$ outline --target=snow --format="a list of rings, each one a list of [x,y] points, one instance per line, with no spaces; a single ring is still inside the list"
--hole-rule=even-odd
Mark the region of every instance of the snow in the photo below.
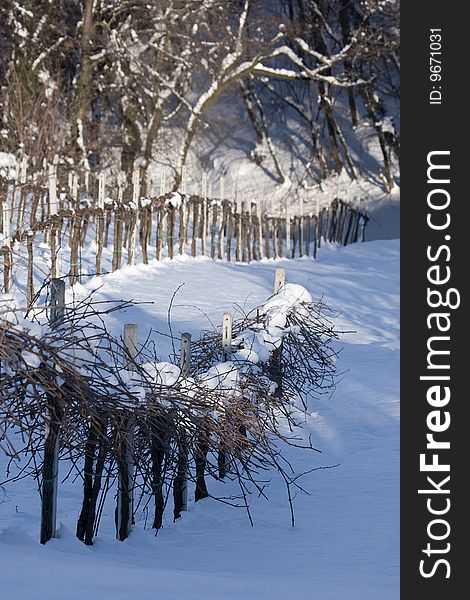
[[[24,350],[22,350],[21,354],[22,358],[27,365],[32,368],[35,369],[39,368],[41,361],[40,357],[32,352]]]
[[[73,536],[81,501],[81,480],[60,482],[58,506],[59,537],[42,547],[38,542],[40,511],[36,482],[28,479],[0,486],[0,575],[4,600],[28,600],[32,598],[110,600],[168,598],[175,600],[264,599],[287,600],[312,597],[321,600],[398,600],[399,592],[399,241],[383,240],[341,248],[323,243],[315,261],[310,258],[291,260],[264,260],[258,263],[237,264],[185,256],[144,265],[135,265],[98,279],[90,279],[67,293],[67,301],[87,296],[94,288],[97,301],[134,300],[142,303],[109,315],[108,326],[119,337],[125,323],[138,323],[140,343],[144,343],[151,328],[164,334],[153,336],[161,360],[145,367],[167,386],[179,376],[179,368],[170,364],[172,351],[168,336],[167,310],[174,291],[183,283],[173,301],[171,320],[173,332],[189,332],[195,340],[202,330],[220,324],[225,311],[241,314],[262,305],[277,326],[288,310],[302,309],[301,300],[322,300],[336,311],[335,325],[340,332],[338,370],[343,374],[334,393],[313,401],[303,428],[321,454],[294,448],[284,450],[297,472],[320,468],[302,477],[302,487],[310,493],[298,493],[294,500],[296,527],[291,527],[285,487],[275,473],[266,474],[268,502],[254,493],[249,500],[255,527],[251,527],[244,511],[209,498],[194,504],[192,484],[189,491],[189,511],[174,524],[167,508],[163,527],[156,538],[142,510],[137,511],[135,528],[125,543],[115,541],[113,498],[106,504],[101,528],[94,547],[86,547]],[[238,493],[234,482],[206,479],[213,496],[227,496]],[[217,366],[212,377],[235,384],[236,371],[230,361]],[[288,283],[279,296],[265,302],[272,294],[275,269],[285,268]],[[0,449],[0,482],[4,477],[6,462]],[[247,351],[259,332],[252,330],[244,346]],[[262,341],[251,350],[264,360]],[[9,315],[14,307],[12,299],[7,301]]]

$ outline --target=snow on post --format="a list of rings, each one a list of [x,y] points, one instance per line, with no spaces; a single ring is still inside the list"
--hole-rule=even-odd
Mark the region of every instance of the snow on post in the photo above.
[[[45,439],[42,472],[42,492],[41,515],[40,544],[45,544],[56,535],[57,494],[59,465],[59,444],[60,418],[61,409],[57,398],[48,394],[45,418]],[[65,281],[58,279],[53,279],[51,283],[51,306],[49,318],[51,327],[56,328],[63,319],[65,307]]]
[[[277,268],[275,273],[274,286],[274,294],[278,294],[281,288],[285,286],[286,282],[286,277],[285,270],[281,268]]]

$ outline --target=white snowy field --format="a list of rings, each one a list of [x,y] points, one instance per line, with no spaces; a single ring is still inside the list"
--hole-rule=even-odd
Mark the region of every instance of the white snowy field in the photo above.
[[[340,248],[323,245],[314,259],[272,260],[247,265],[181,257],[174,260],[131,267],[75,287],[74,294],[83,295],[100,284],[97,299],[153,302],[132,307],[123,314],[113,313],[109,326],[118,334],[124,323],[137,322],[142,343],[151,328],[167,332],[167,309],[174,291],[184,283],[175,298],[172,313],[173,333],[187,331],[197,337],[201,329],[219,323],[223,312],[238,305],[249,309],[262,303],[271,295],[275,268],[285,267],[288,281],[304,285],[312,295],[342,312],[335,322],[339,330],[355,331],[340,336],[338,370],[344,373],[334,393],[313,403],[304,430],[322,454],[286,447],[285,453],[299,473],[321,465],[338,467],[310,472],[301,482],[310,495],[298,493],[294,501],[296,526],[292,529],[285,488],[274,472],[267,490],[269,502],[254,495],[249,499],[255,527],[251,527],[245,511],[208,499],[190,504],[189,511],[174,525],[169,508],[163,528],[156,537],[140,511],[131,537],[124,543],[114,540],[113,503],[107,505],[96,544],[87,548],[73,536],[81,501],[81,482],[69,480],[59,487],[59,536],[44,547],[39,544],[39,498],[35,481],[25,480],[0,487],[0,597],[6,600],[55,599],[119,600],[178,599],[206,600],[245,599],[387,600],[399,598],[399,246],[398,240],[382,240]],[[236,494],[235,484],[208,480],[209,491],[216,496]],[[169,353],[168,338],[156,336],[163,361]],[[5,476],[5,459],[0,456],[0,482]]]

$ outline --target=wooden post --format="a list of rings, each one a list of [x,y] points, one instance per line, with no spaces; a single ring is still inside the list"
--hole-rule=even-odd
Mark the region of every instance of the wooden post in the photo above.
[[[250,263],[253,257],[252,253],[253,247],[253,224],[252,219],[251,206],[246,206],[246,232],[247,254],[247,261]]]
[[[262,218],[262,219],[264,223],[264,251],[265,257],[269,259],[271,257],[270,252],[270,222],[269,218],[267,214],[264,214]]]
[[[234,220],[234,226],[236,241],[236,260],[238,263],[241,259],[241,215],[238,211],[237,207],[237,203],[235,203]]]
[[[72,175],[72,181],[71,192],[73,203],[75,207],[78,207],[78,202],[79,182],[79,178],[78,174],[74,173]]]
[[[263,247],[262,238],[263,234],[262,217],[262,212],[260,203],[258,202],[255,206],[256,211],[257,227],[257,246],[258,260],[261,260],[263,256]]]
[[[222,338],[222,342],[223,360],[226,361],[230,360],[232,349],[232,334],[233,318],[231,313],[227,312],[223,313]],[[222,479],[226,476],[228,470],[229,460],[229,456],[227,450],[222,440],[219,441],[218,462],[218,468],[219,478]]]
[[[273,395],[277,398],[281,398],[283,391],[282,384],[283,380],[282,375],[282,340],[280,345],[274,349],[271,356],[270,365],[271,379],[278,385]],[[286,277],[285,270],[281,268],[277,268],[275,273],[274,284],[274,294],[278,294],[285,285],[286,283]]]
[[[299,256],[301,257],[303,256],[304,240],[304,210],[303,199],[301,198],[299,202],[299,215],[298,219],[299,227]]]
[[[240,229],[241,247],[242,251],[241,258],[242,262],[247,262],[247,220],[245,212],[246,208],[244,200],[241,202],[240,219]]]
[[[305,252],[306,256],[309,256],[310,254],[311,222],[311,218],[310,215],[306,215],[304,219],[305,219],[305,228],[306,232],[305,239]]]
[[[81,218],[78,214],[72,218],[71,233],[70,271],[70,285],[80,281],[80,271],[79,250],[81,235]]]
[[[56,397],[48,395],[45,419],[45,440],[42,473],[42,491],[41,514],[40,544],[45,544],[56,535],[57,493],[58,488],[59,454],[59,438],[61,415],[60,403]],[[65,282],[59,279],[53,279],[51,283],[51,303],[49,319],[51,327],[55,328],[63,321],[65,309]]]
[[[178,437],[178,450],[177,473],[173,484],[174,504],[174,521],[181,516],[181,512],[188,510],[187,496],[188,486],[188,435],[183,424],[179,424]],[[180,368],[182,376],[186,376],[190,373],[191,351],[191,333],[183,333],[181,337]]]
[[[54,327],[58,326],[63,320],[65,312],[65,281],[56,278],[51,280],[51,301],[49,319],[51,326]]]
[[[116,536],[119,541],[126,540],[131,530],[133,515],[133,475],[134,467],[132,454],[134,431],[134,421],[132,416],[125,416],[122,421],[124,433],[118,442],[118,454],[117,458],[118,472],[118,489],[116,513]],[[133,324],[125,324],[123,337],[124,347],[124,368],[133,371],[137,367],[135,362],[137,355],[137,336],[138,334],[137,325]]]
[[[33,243],[34,239],[34,233],[31,231],[27,231],[27,245],[28,257],[27,280],[27,300],[28,310],[32,308],[34,296],[34,281],[33,277],[34,271]]]
[[[300,218],[296,216],[293,217],[292,232],[292,247],[291,258],[295,258],[295,253],[297,245],[299,241]],[[302,253],[300,248],[299,254],[301,257]]]
[[[218,208],[216,202],[211,203],[212,208],[212,212],[211,235],[211,258],[214,259],[215,257],[215,244],[217,224],[218,214]]]
[[[193,216],[192,236],[191,245],[191,253],[192,257],[195,257],[197,253],[196,240],[197,236],[198,224],[198,201],[194,198],[192,199],[193,207],[193,212],[192,210]]]
[[[285,270],[281,268],[277,268],[275,272],[274,285],[274,294],[278,294],[282,287],[284,287],[286,282],[286,277]]]
[[[125,351],[124,360],[124,368],[130,370],[135,370],[135,361],[137,354],[137,340],[138,330],[137,325],[133,324],[124,324],[124,333],[123,338]]]
[[[98,177],[98,209],[104,210],[104,204],[106,185],[106,177],[105,173],[101,172]]]
[[[228,262],[232,261],[231,260],[231,247],[232,243],[233,223],[233,218],[231,205],[228,202],[226,207],[227,225],[227,230],[226,253],[226,257]]]
[[[11,229],[10,218],[11,218],[10,211],[8,205],[8,197],[6,191],[2,201],[2,225],[3,245],[10,247],[11,243],[11,237],[10,233]]]
[[[48,177],[49,199],[49,216],[55,215],[58,211],[57,202],[57,172],[55,164],[49,164],[48,169]]]
[[[184,254],[185,246],[185,242],[187,234],[186,202],[183,196],[181,196],[180,204],[178,208],[179,228],[179,253],[180,255]]]
[[[170,204],[167,208],[167,237],[168,255],[170,259],[173,259],[174,253],[174,219],[175,211],[174,207]]]
[[[291,252],[291,214],[289,206],[286,210],[286,252],[285,254],[287,258],[291,258],[292,257]]]
[[[96,229],[96,253],[95,270],[97,276],[101,275],[101,262],[103,247],[104,225],[104,215],[103,208],[99,208],[98,211]],[[104,201],[103,204],[104,207]]]
[[[115,271],[121,267],[122,253],[122,246],[123,224],[123,211],[121,207],[122,206],[118,206],[115,211],[114,234],[113,251],[112,270]]]
[[[283,223],[286,220],[281,217],[277,219],[278,223],[278,256],[282,258],[283,256]]]
[[[232,332],[233,318],[231,313],[225,312],[223,316],[222,336],[222,340],[223,360],[226,361],[230,360],[232,349]]]
[[[202,202],[202,206],[201,227],[201,255],[205,255],[206,230],[207,216],[207,199],[204,195]]]

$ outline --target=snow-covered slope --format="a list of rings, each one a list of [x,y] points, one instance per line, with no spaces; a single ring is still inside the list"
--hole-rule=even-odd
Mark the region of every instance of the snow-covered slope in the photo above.
[[[255,527],[251,527],[244,511],[207,498],[195,505],[191,498],[190,510],[174,525],[169,513],[156,539],[141,509],[132,536],[124,543],[115,542],[112,499],[106,508],[96,545],[87,548],[73,536],[81,499],[81,480],[60,485],[58,514],[60,536],[43,547],[38,544],[39,500],[35,482],[28,480],[0,487],[0,575],[2,599],[96,600],[205,599],[290,600],[298,597],[325,600],[390,600],[398,598],[399,542],[399,440],[398,381],[399,357],[399,243],[395,240],[355,244],[345,248],[323,245],[316,259],[266,261],[245,265],[185,257],[125,269],[73,289],[75,294],[86,294],[101,282],[96,298],[146,301],[122,314],[113,314],[109,326],[118,334],[124,323],[138,322],[140,342],[144,341],[150,328],[166,332],[168,304],[174,291],[184,282],[174,301],[172,331],[188,331],[195,335],[221,320],[222,313],[239,305],[250,308],[262,303],[271,295],[275,267],[285,267],[288,281],[304,285],[315,298],[322,296],[325,302],[342,312],[335,322],[339,329],[355,332],[341,335],[338,366],[343,375],[334,394],[316,401],[305,424],[305,434],[311,433],[314,446],[322,450],[321,454],[288,448],[285,452],[299,473],[316,467],[335,467],[311,472],[303,478],[303,486],[311,495],[299,493],[295,498],[296,528],[291,527],[285,488],[274,472],[266,490],[270,502],[252,495],[250,502]],[[207,480],[212,494],[228,496],[235,484]],[[163,361],[171,350],[166,337],[155,338]],[[4,478],[6,460],[0,455],[0,480]]]

